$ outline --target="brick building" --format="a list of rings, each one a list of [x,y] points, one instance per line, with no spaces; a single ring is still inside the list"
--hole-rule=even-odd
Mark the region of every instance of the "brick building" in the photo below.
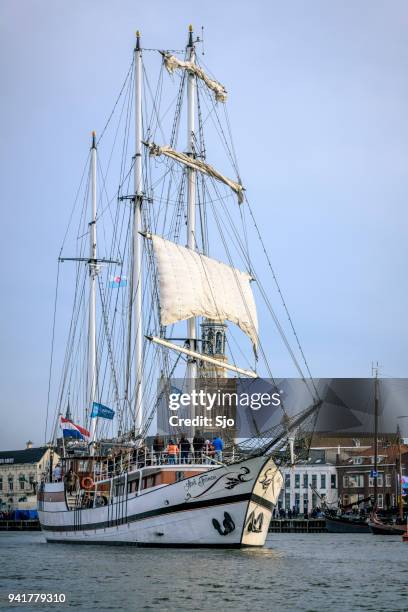
[[[350,449],[342,449],[337,455],[336,465],[338,474],[339,492],[339,499],[343,505],[353,504],[359,501],[374,496],[374,444],[367,446]],[[399,449],[397,444],[389,442],[384,438],[379,441],[377,470],[378,474],[377,482],[378,496],[377,504],[379,509],[388,510],[397,506],[399,502]],[[408,446],[401,445],[402,472],[403,476],[408,475]],[[372,503],[368,501],[363,505],[369,507]]]

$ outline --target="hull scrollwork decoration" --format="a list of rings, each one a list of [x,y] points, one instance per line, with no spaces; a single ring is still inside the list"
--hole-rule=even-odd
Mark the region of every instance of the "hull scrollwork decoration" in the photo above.
[[[228,512],[224,512],[223,529],[221,526],[219,521],[215,518],[212,519],[213,526],[218,532],[221,536],[225,536],[234,531],[235,529],[235,524],[231,516]]]
[[[217,476],[217,470],[209,474],[209,473],[186,480],[184,487],[186,492],[185,497],[185,501],[189,501],[191,499],[196,499],[206,494],[217,485],[222,486],[226,489],[232,489],[239,485],[252,479],[252,477],[246,478],[244,477],[250,474],[250,469],[243,465],[240,469],[240,473],[230,472],[225,473],[220,476]]]
[[[263,478],[259,480],[259,484],[261,484],[263,489],[263,490],[267,490],[271,483],[272,483],[274,471],[270,468],[268,468],[264,473],[262,477]]]
[[[247,482],[249,480],[243,477],[250,473],[250,469],[245,466],[242,467],[241,468],[241,473],[237,474],[227,475],[228,476],[226,478],[227,482],[225,486],[226,489],[233,489],[233,488],[241,483]]]
[[[260,533],[262,530],[264,518],[263,512],[261,512],[256,518],[255,514],[255,511],[252,511],[249,516],[246,525],[247,531],[254,533]]]

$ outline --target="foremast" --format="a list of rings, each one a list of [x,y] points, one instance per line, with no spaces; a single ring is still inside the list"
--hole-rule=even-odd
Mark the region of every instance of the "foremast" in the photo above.
[[[96,169],[97,157],[96,134],[93,130],[92,135],[91,158],[91,220],[89,224],[90,248],[89,271],[89,279],[90,283],[89,292],[89,319],[88,342],[88,398],[89,414],[92,415],[92,410],[96,395],[97,374],[96,353],[96,286],[98,271],[96,222],[97,220],[97,200]],[[90,435],[91,446],[90,449],[92,455],[95,449],[95,440],[97,419],[91,416]]]
[[[135,148],[134,171],[134,205],[133,228],[133,260],[132,283],[134,295],[134,331],[135,353],[135,395],[134,418],[134,432],[136,436],[141,432],[143,416],[143,343],[142,284],[142,208],[143,196],[142,187],[142,53],[140,39],[140,31],[136,32],[136,40],[134,68],[135,92]]]

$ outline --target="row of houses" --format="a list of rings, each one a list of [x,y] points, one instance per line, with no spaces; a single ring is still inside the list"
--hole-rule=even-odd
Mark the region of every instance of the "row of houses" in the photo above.
[[[348,437],[336,438],[327,436],[313,441],[316,446],[311,447],[309,459],[297,462],[295,466],[283,468],[284,483],[278,502],[278,509],[301,514],[309,514],[323,505],[333,509],[340,506],[358,506],[368,509],[371,505],[374,494],[375,476],[375,454],[372,434],[357,439]],[[407,480],[408,470],[408,445],[396,443],[395,436],[382,436],[378,443],[377,478],[377,501],[379,509],[390,510],[398,505],[400,492],[400,460],[403,480]]]

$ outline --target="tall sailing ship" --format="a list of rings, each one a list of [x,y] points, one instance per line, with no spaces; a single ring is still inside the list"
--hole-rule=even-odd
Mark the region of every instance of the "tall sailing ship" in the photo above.
[[[128,74],[98,142],[94,133],[82,185],[83,203],[77,198],[78,228],[74,240],[77,250],[68,254],[65,239],[59,258],[56,298],[57,311],[61,262],[72,262],[75,273],[73,306],[65,356],[57,395],[52,440],[54,450],[62,428],[61,461],[55,470],[52,463],[38,491],[38,509],[42,529],[48,542],[132,544],[142,546],[263,546],[282,483],[279,461],[293,461],[293,450],[320,402],[311,388],[311,403],[302,413],[289,416],[282,404],[276,424],[243,441],[223,431],[226,448],[215,456],[203,448],[171,454],[148,438],[171,381],[176,375],[190,385],[200,380],[225,381],[238,376],[254,381],[263,374],[273,378],[259,332],[254,285],[287,345],[287,340],[249,254],[248,223],[255,223],[257,246],[266,255],[266,249],[241,182],[226,108],[227,91],[199,62],[197,43],[190,25],[187,45],[184,51],[160,51],[160,73],[155,87],[150,80],[143,56],[154,49],[143,49],[139,32]],[[207,145],[218,161],[224,150],[236,176],[231,180],[207,161],[206,128],[211,127],[222,146]],[[111,199],[107,195],[115,151],[120,153],[118,158],[119,186]],[[100,144],[111,130],[113,144],[103,172],[99,154]],[[182,128],[188,136],[184,152],[177,145]],[[181,426],[173,434],[184,431],[191,443],[195,430],[192,424],[187,430]],[[170,104],[164,93],[168,85],[176,90]],[[289,350],[300,372],[300,364]]]

